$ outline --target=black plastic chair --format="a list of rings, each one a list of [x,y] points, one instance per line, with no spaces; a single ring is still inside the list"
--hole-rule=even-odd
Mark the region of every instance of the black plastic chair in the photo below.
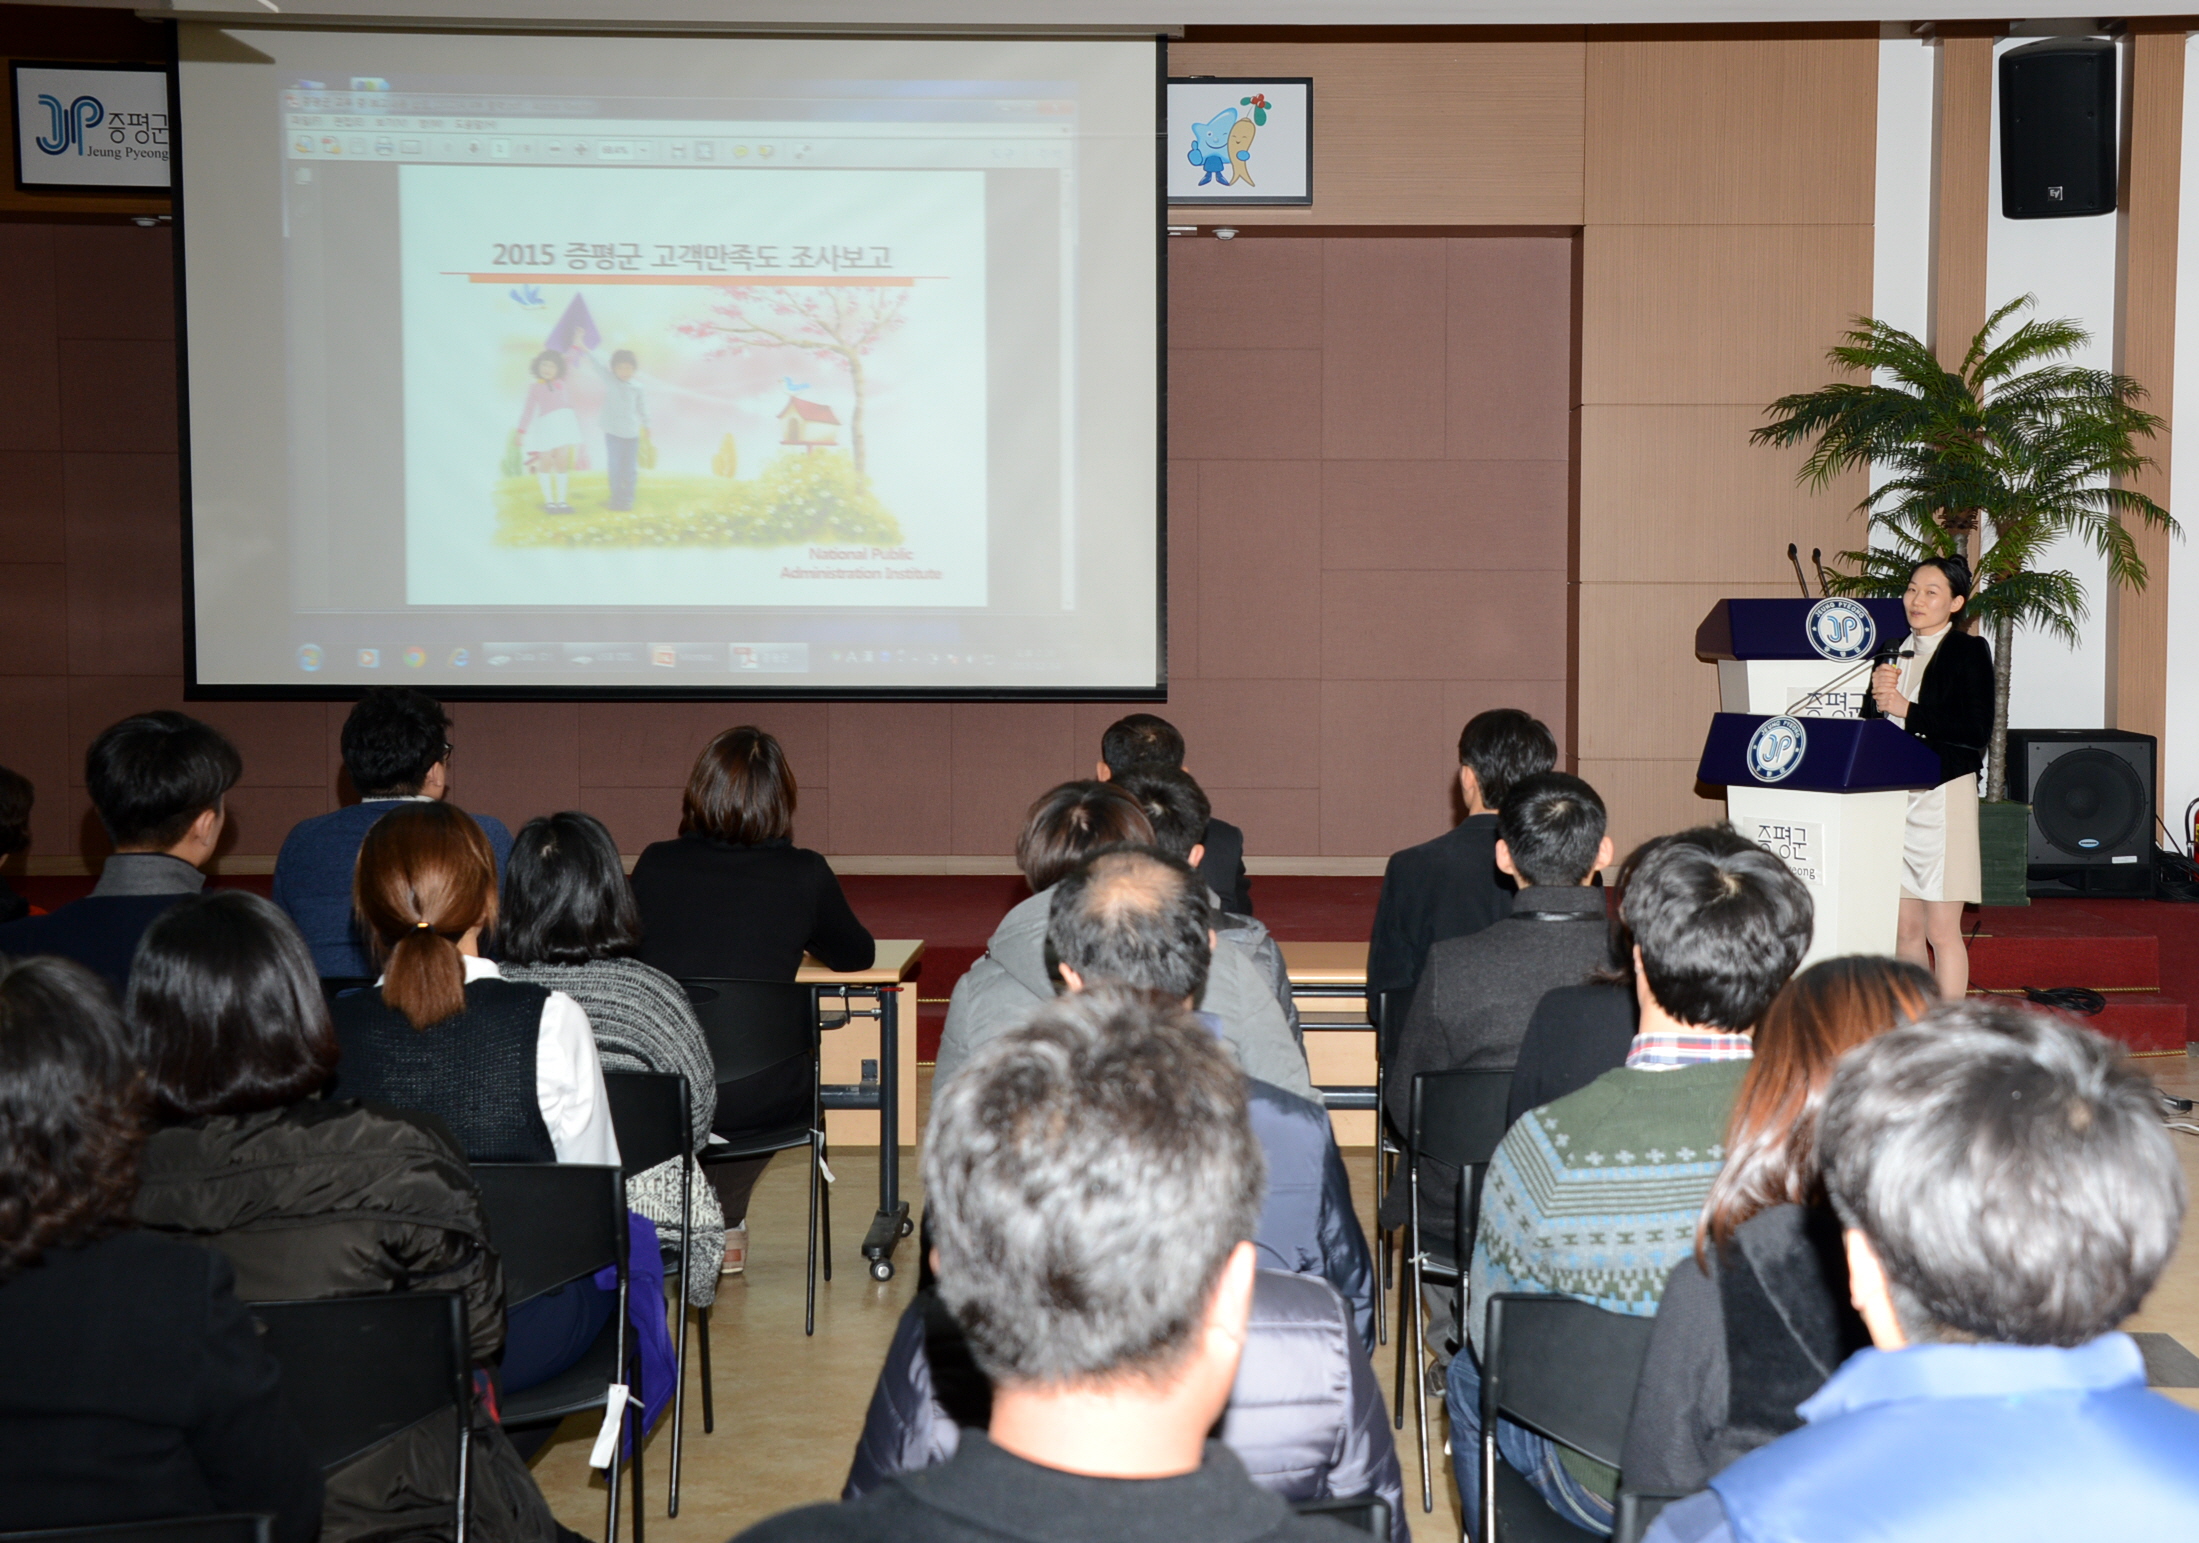
[[[270,1543],[272,1518],[264,1514],[225,1514],[33,1531],[0,1532],[0,1543]]]
[[[677,1288],[672,1298],[678,1313],[667,1516],[679,1515],[688,1334],[687,1286],[692,1266],[692,1176],[694,1167],[689,1083],[682,1074],[606,1070],[604,1078],[624,1176],[628,1179],[671,1160],[680,1162],[681,1217],[679,1246],[663,1250],[667,1259],[676,1262]]]
[[[1409,1009],[1412,991],[1392,988],[1375,994],[1369,1005],[1375,1029],[1375,1085],[1377,1089],[1374,1166],[1374,1209],[1378,1219],[1390,1184],[1394,1183],[1394,1165],[1402,1153],[1401,1136],[1395,1130],[1387,1114],[1385,1069],[1397,1035]],[[1379,1230],[1377,1242],[1376,1323],[1378,1345],[1389,1342],[1385,1295],[1393,1283],[1392,1230]]]
[[[452,1292],[396,1292],[387,1294],[249,1304],[265,1345],[282,1369],[285,1404],[315,1462],[327,1473],[397,1433],[446,1409],[454,1413],[456,1433],[455,1540],[465,1543],[469,1518],[468,1496],[473,1385],[462,1299]]]
[[[1560,1517],[1497,1452],[1497,1430],[1500,1415],[1598,1462],[1617,1468],[1654,1318],[1617,1314],[1567,1296],[1499,1293],[1487,1302],[1481,1399],[1482,1543],[1512,1539],[1524,1543],[1572,1543],[1591,1534]]]
[[[1639,1543],[1650,1526],[1665,1508],[1685,1496],[1676,1492],[1635,1491],[1623,1488],[1618,1496],[1613,1537],[1615,1543]]]
[[[1470,1258],[1477,1219],[1480,1173],[1503,1138],[1511,1071],[1461,1070],[1415,1074],[1412,1082],[1403,1159],[1409,1198],[1406,1253],[1399,1286],[1399,1333],[1394,1423],[1402,1428],[1406,1385],[1410,1379],[1417,1423],[1424,1512],[1433,1511],[1421,1288],[1424,1282],[1461,1284]],[[1460,1168],[1470,1201],[1460,1212],[1449,1249],[1423,1235],[1423,1199],[1420,1175],[1422,1158]]]
[[[705,1167],[806,1146],[810,1151],[808,1244],[805,1335],[813,1335],[820,1254],[824,1280],[832,1279],[828,1192],[823,1178],[828,1159],[819,1079],[820,1023],[815,988],[797,983],[695,978],[682,981],[702,1027],[718,1083],[718,1126],[739,1132],[724,1142],[712,1142],[700,1156]],[[708,1333],[708,1312],[698,1315],[705,1433],[715,1430]],[[789,1099],[784,1092],[798,1084],[805,1092]],[[755,1099],[759,1087],[772,1095],[760,1105]]]
[[[1387,1543],[1391,1533],[1391,1513],[1387,1501],[1377,1495],[1367,1494],[1351,1497],[1334,1497],[1290,1502],[1295,1514],[1327,1516],[1357,1530],[1362,1530]]]
[[[542,1424],[607,1405],[610,1384],[626,1384],[632,1392],[621,1420],[637,1432],[637,1459],[632,1465],[634,1543],[643,1539],[643,1480],[638,1448],[641,1396],[638,1356],[629,1355],[627,1324],[629,1230],[621,1170],[607,1166],[572,1164],[483,1164],[472,1166],[504,1273],[507,1309],[607,1267],[616,1268],[617,1290],[613,1316],[594,1345],[572,1366],[541,1384],[503,1397],[500,1413],[506,1428]],[[606,1475],[608,1484],[606,1543],[617,1540],[622,1443],[614,1442]]]

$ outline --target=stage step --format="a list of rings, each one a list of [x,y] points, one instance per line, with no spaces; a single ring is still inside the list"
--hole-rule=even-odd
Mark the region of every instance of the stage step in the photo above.
[[[2188,1004],[2151,992],[2107,992],[2107,1005],[2101,1013],[2089,1017],[2072,1015],[2077,1023],[2118,1041],[2134,1054],[2185,1054],[2188,1032]]]
[[[2066,902],[2021,907],[1987,907],[1969,921],[1979,929],[1968,945],[1972,985],[1989,989],[2078,986],[2095,989],[2132,988],[2156,992],[2161,984],[2159,940],[2155,935],[2110,920]]]

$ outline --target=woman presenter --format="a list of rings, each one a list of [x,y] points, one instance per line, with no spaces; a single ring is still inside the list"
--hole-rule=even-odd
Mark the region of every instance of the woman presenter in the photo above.
[[[1977,776],[1991,732],[1995,681],[1990,645],[1965,630],[1963,611],[1971,585],[1971,572],[1962,557],[1931,558],[1914,570],[1903,601],[1912,636],[1902,646],[1900,660],[1877,667],[1863,716],[1885,716],[1938,753],[1942,780],[1935,788],[1910,794],[1904,837],[1904,875],[1899,908],[1897,954],[1934,970],[1944,1000],[1960,1000],[1968,985],[1968,962],[1961,926],[1962,905],[1981,901]]]

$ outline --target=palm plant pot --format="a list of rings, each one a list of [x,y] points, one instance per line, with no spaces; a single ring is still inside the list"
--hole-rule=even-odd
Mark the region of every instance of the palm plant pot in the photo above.
[[[1983,905],[2025,906],[2030,903],[2027,887],[2030,805],[2006,800],[1981,800],[1978,809]]]

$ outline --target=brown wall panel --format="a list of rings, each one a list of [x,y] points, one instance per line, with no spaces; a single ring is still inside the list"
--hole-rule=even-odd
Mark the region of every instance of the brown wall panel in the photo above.
[[[1315,204],[1306,209],[1176,209],[1179,219],[1210,225],[1221,220],[1240,225],[1575,225],[1582,219],[1583,44],[1576,42],[1444,42],[1401,43],[1203,43],[1171,46],[1168,67],[1170,75],[1274,75],[1313,78]]]
[[[1725,820],[1723,798],[1701,796],[1694,781],[1699,757],[1691,754],[1685,758],[1582,760],[1578,774],[1598,788],[1606,803],[1609,835],[1620,858],[1651,836]]]
[[[1588,226],[1583,239],[1582,403],[1727,403],[1760,407],[1781,395],[1817,387],[1831,375],[1824,355],[1853,317],[1870,310],[1874,233],[1868,223],[1837,226],[1749,225]]]
[[[1850,37],[1598,40],[1588,50],[1586,102],[1587,164],[1584,220],[1596,224],[1867,224],[1872,220],[1878,40],[1875,25]]]
[[[1795,593],[1792,586],[1722,582],[1582,584],[1580,613],[1581,699],[1580,755],[1582,759],[1640,759],[1698,752],[1711,715],[1719,709],[1716,666],[1696,659],[1693,642],[1698,625],[1720,597]]]

